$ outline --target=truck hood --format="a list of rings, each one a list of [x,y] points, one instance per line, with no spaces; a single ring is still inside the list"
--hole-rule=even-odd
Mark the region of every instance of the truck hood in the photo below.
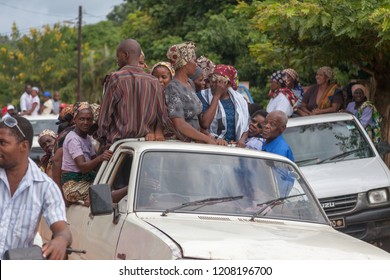
[[[176,242],[182,250],[183,258],[202,259],[226,259],[257,260],[261,259],[272,260],[283,259],[288,260],[295,259],[390,259],[390,254],[369,244],[341,233],[326,225],[297,222],[258,219],[254,222],[249,221],[249,218],[241,218],[221,216],[203,216],[184,214],[169,213],[167,217],[159,217],[148,215],[139,218],[155,227]]]
[[[389,171],[386,167],[382,165],[380,161],[374,158],[367,158],[363,159],[334,162],[321,164],[321,169],[318,165],[304,166],[300,167],[301,170],[311,186],[314,192],[319,199],[324,198],[365,192],[372,189],[388,186],[390,185],[389,178]]]

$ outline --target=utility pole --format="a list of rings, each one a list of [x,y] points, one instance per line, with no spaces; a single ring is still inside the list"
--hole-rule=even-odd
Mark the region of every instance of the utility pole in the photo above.
[[[82,81],[82,67],[81,63],[82,59],[81,53],[82,49],[82,6],[79,6],[78,26],[78,66],[77,89],[77,100],[78,102],[81,101]]]

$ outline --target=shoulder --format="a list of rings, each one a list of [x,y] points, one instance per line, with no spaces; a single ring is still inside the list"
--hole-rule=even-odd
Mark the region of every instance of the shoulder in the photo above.
[[[48,185],[51,185],[56,186],[54,182],[46,173],[42,172],[40,168],[38,167],[34,161],[29,158],[29,165],[27,175],[33,182],[42,182]]]
[[[67,145],[68,145],[68,143],[73,141],[77,141],[79,140],[79,136],[72,130],[70,131],[65,135],[64,146]]]
[[[168,95],[172,95],[179,94],[181,86],[181,83],[176,80],[171,80],[167,86],[166,86],[165,90],[165,94]]]

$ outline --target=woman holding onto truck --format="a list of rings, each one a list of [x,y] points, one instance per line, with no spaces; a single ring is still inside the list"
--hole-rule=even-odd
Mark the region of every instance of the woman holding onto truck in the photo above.
[[[323,114],[328,113],[338,112],[343,102],[343,96],[339,89],[337,84],[332,82],[333,76],[333,72],[331,68],[327,66],[325,66],[318,69],[316,75],[316,84],[309,87],[304,96],[300,107],[297,111],[298,115],[302,116]]]
[[[113,151],[107,150],[98,156],[96,156],[95,149],[92,137],[88,134],[93,124],[94,116],[91,106],[86,102],[75,103],[74,109],[73,120],[75,126],[74,130],[69,132],[66,136],[63,146],[62,168],[61,179],[63,192],[66,200],[72,203],[80,203],[85,205],[89,205],[88,193],[89,187],[93,182],[96,175],[95,169],[99,167],[100,163],[106,160],[110,160]]]
[[[170,47],[167,53],[167,57],[175,70],[175,76],[165,89],[165,93],[168,115],[172,122],[177,132],[177,138],[188,142],[192,141],[210,144],[217,144],[214,138],[202,132],[199,122],[199,116],[202,112],[202,104],[195,92],[195,87],[193,81],[189,78],[195,73],[197,65],[196,62],[195,45],[191,42],[184,42],[186,43],[177,44]]]

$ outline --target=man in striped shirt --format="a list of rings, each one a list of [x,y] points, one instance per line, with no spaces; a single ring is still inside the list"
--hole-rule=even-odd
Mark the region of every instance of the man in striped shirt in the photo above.
[[[98,136],[101,144],[104,150],[108,148],[116,141],[125,138],[139,138],[144,137],[148,140],[164,140],[163,131],[163,127],[169,126],[170,121],[167,115],[165,100],[158,79],[151,75],[144,72],[143,68],[139,66],[139,60],[141,53],[141,48],[138,42],[132,39],[128,39],[121,42],[117,49],[117,63],[119,67],[118,71],[112,73],[107,77],[103,87],[104,93],[100,111],[98,123],[99,127],[98,132]]]
[[[61,192],[59,188],[47,175],[42,172],[32,160],[28,157],[32,143],[33,133],[33,128],[28,120],[19,116],[7,118],[0,123],[0,233],[0,259],[2,259],[5,251],[11,249],[32,247],[35,235],[36,236],[39,223],[42,216],[43,215],[53,234],[53,238],[47,243],[43,245],[42,252],[44,257],[50,259],[63,259],[66,255],[66,248],[71,245],[72,240],[70,232],[66,223],[65,207]]]

